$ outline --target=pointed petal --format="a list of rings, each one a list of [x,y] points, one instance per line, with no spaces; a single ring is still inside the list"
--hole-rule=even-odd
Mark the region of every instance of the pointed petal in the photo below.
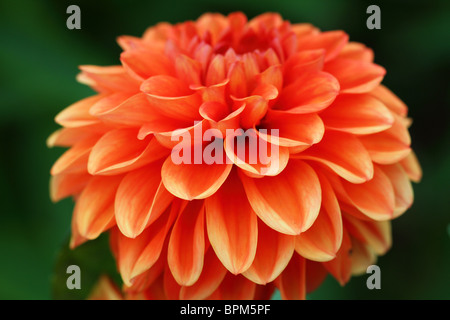
[[[365,46],[364,44],[356,42],[348,42],[344,47],[338,56],[340,58],[351,59],[368,62],[373,62],[374,56],[373,50]]]
[[[74,210],[75,224],[80,234],[84,237],[90,239],[95,239],[104,231],[115,224],[114,215],[114,199],[118,185],[122,179],[122,176],[115,176],[111,177],[93,177],[84,189],[79,198],[77,199]]]
[[[80,82],[88,85],[100,92],[111,92],[124,91],[133,93],[137,93],[139,90],[139,82],[129,76],[123,66],[109,66],[105,67],[90,65],[80,66],[81,74],[79,74],[77,78]]]
[[[93,96],[83,99],[73,104],[66,108],[62,111],[55,117],[55,121],[59,124],[64,127],[78,127],[90,125],[94,124],[99,123],[99,120],[90,114],[89,111],[90,109],[96,102],[105,97],[106,96],[102,94],[98,94]]]
[[[50,195],[53,202],[56,202],[64,198],[80,193],[88,183],[92,176],[85,172],[80,172],[78,173],[73,173],[59,174],[51,177],[50,184]]]
[[[233,170],[228,177],[228,178],[219,190],[205,201],[206,209],[206,217],[208,237],[211,244],[218,257],[226,268],[234,274],[242,273],[250,267],[255,256],[258,239],[258,235],[257,218],[246,197],[245,192],[235,170]]]
[[[88,161],[89,155],[94,145],[98,139],[97,137],[93,137],[78,142],[74,145],[61,156],[53,165],[51,169],[51,175],[56,175],[64,173],[75,173],[86,172],[87,168]]]
[[[291,160],[286,168],[278,176],[254,179],[240,173],[240,177],[250,203],[253,209],[261,220],[262,220],[270,227],[279,232],[291,235],[296,235],[307,230],[314,222],[318,216],[321,203],[321,192],[319,180],[316,174],[312,168],[304,162],[301,161]]]
[[[331,60],[337,56],[347,43],[349,38],[347,34],[342,31],[339,30],[335,31],[330,31],[322,32],[318,34],[314,34],[300,38],[299,37],[297,45],[300,50],[323,49],[325,50],[325,61]]]
[[[392,111],[397,114],[404,117],[408,114],[408,109],[404,102],[399,99],[395,94],[386,87],[381,84],[374,89],[369,93],[373,96],[378,99],[384,104]]]
[[[422,177],[422,170],[416,155],[415,155],[414,151],[411,151],[408,155],[400,161],[400,164],[403,168],[407,174],[410,179],[415,182],[420,182],[420,181]]]
[[[333,277],[343,286],[350,280],[352,263],[351,258],[351,241],[350,237],[344,228],[342,244],[340,249],[337,254],[335,259],[327,262],[323,262],[322,264]]]
[[[323,70],[324,59],[324,55],[325,51],[322,49],[317,50],[306,50],[298,52],[287,59],[283,65],[283,69],[285,85],[291,84],[297,80],[301,74],[308,72],[317,72]]]
[[[264,285],[275,280],[285,268],[289,262],[294,252],[295,240],[295,236],[286,235],[273,230],[260,220],[258,220],[258,244],[255,258],[250,268],[242,274],[250,280],[258,284]]]
[[[380,167],[390,180],[394,189],[395,195],[395,204],[394,217],[398,217],[411,207],[414,198],[412,186],[408,176],[400,164],[393,164],[395,165],[381,166]]]
[[[169,75],[174,74],[174,68],[169,58],[163,54],[158,52],[147,49],[133,49],[135,50],[124,51],[121,55],[120,59],[123,65],[128,72],[139,81],[141,81],[155,75]]]
[[[313,225],[307,230],[296,237],[295,249],[297,253],[310,260],[319,261],[328,261],[334,259],[341,245],[343,229],[340,209],[338,201],[330,184],[323,175],[319,175],[319,179],[321,184],[322,194],[322,202],[321,209],[317,218]]]
[[[168,253],[168,264],[171,272],[177,283],[185,286],[189,286],[195,283],[199,278],[204,264],[205,242],[204,236],[205,232],[204,227],[204,201],[193,201],[188,203],[184,209],[179,215],[172,230],[169,242]]]
[[[354,238],[352,238],[352,249],[351,262],[352,266],[351,271],[353,275],[359,275],[366,274],[368,266],[376,263],[377,257],[375,253],[371,248],[371,247],[366,244],[360,242]]]
[[[174,197],[164,187],[161,181],[160,171],[162,163],[158,162],[133,171],[127,174],[122,181],[118,189],[115,202],[115,216],[118,227],[123,234],[130,238],[134,238],[140,234],[149,224],[157,219],[166,209],[172,201]]]
[[[323,267],[322,263],[317,262],[309,260],[306,260],[306,293],[310,293],[316,290],[323,282],[328,274],[327,270]]]
[[[253,299],[255,292],[256,284],[248,280],[242,275],[234,275],[228,272],[224,279],[219,288],[222,300],[249,300]]]

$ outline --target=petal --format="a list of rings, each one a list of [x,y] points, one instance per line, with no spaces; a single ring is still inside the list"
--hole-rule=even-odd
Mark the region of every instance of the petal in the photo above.
[[[351,59],[368,62],[373,62],[374,56],[373,50],[372,50],[364,45],[364,44],[356,42],[348,42],[344,47],[338,56],[340,58]]]
[[[119,289],[109,277],[105,276],[101,276],[89,295],[88,300],[123,300],[123,297]]]
[[[342,243],[341,247],[338,252],[335,259],[327,262],[323,262],[322,264],[333,277],[343,286],[350,280],[351,274],[352,263],[351,256],[351,241],[350,237],[344,228]]]
[[[110,131],[100,138],[93,148],[90,154],[88,164],[88,170],[91,175],[109,175],[121,173],[136,169],[154,161],[162,158],[168,155],[169,151],[158,143],[155,138],[149,137],[143,140],[137,139],[138,129],[131,129],[125,128]]]
[[[397,114],[401,116],[406,116],[408,112],[407,106],[393,93],[388,88],[381,84],[374,89],[369,93],[373,96],[378,99],[384,104],[392,111]]]
[[[187,164],[183,163],[177,164],[172,160],[172,157],[168,157],[163,165],[161,173],[163,183],[167,190],[177,197],[185,200],[200,199],[207,198],[217,191],[227,178],[232,168],[232,164],[228,164],[224,162],[221,164],[214,163],[210,165],[202,161],[202,164]]]
[[[219,288],[222,300],[248,300],[253,299],[255,292],[256,284],[248,280],[242,275],[234,275],[228,272],[224,279]]]
[[[321,113],[320,116],[324,122],[325,126],[330,129],[356,134],[370,134],[386,130],[392,126],[394,119],[389,110],[378,100],[367,94],[360,94],[358,95],[341,95],[335,100],[333,104]]]
[[[50,184],[50,193],[52,201],[56,202],[60,200],[69,196],[77,194],[81,192],[87,184],[92,176],[85,172],[80,172],[78,173],[66,173],[56,175],[51,177]]]
[[[338,30],[336,31],[330,31],[322,32],[318,34],[314,34],[300,38],[299,37],[297,45],[299,50],[325,49],[325,62],[326,62],[335,58],[347,43],[349,38],[347,34],[342,31]]]
[[[219,190],[205,201],[206,209],[206,218],[208,237],[213,248],[217,256],[228,270],[234,274],[242,273],[249,268],[253,261],[255,256],[258,239],[258,233],[257,218],[246,197],[245,192],[235,170],[233,170],[228,177],[228,178]]]
[[[328,261],[334,259],[342,243],[342,235],[343,231],[341,214],[339,204],[332,188],[330,184],[323,175],[319,175],[319,179],[321,184],[322,194],[322,202],[321,209],[317,218],[313,225],[307,230],[296,237],[295,249],[297,253],[310,260],[319,261]]]
[[[105,97],[105,95],[99,94],[81,100],[73,104],[66,108],[62,111],[55,117],[55,121],[59,124],[64,127],[78,127],[90,125],[99,123],[99,120],[93,116],[89,112],[90,108],[97,102]]]
[[[248,129],[244,132],[243,128],[238,130],[228,129],[225,136],[224,146],[226,155],[231,162],[242,169],[251,176],[275,176],[284,170],[289,160],[289,150],[287,147],[279,146],[277,134],[268,136],[260,137],[255,129]]]
[[[158,219],[134,239],[126,237],[120,231],[116,229],[115,236],[117,240],[118,256],[117,258],[118,268],[125,285],[130,286],[135,284],[135,278],[146,272],[153,267],[160,257],[166,237],[176,217],[174,210],[168,209]]]
[[[398,217],[411,207],[414,198],[412,186],[408,176],[400,164],[393,164],[395,165],[381,166],[380,167],[382,170],[390,180],[394,189],[395,195],[395,204],[394,217]]]
[[[121,232],[126,236],[130,238],[134,238],[140,234],[145,228],[160,216],[173,200],[173,195],[166,190],[161,181],[160,171],[162,163],[158,162],[133,171],[127,174],[122,181],[118,189],[115,202],[115,215],[117,224]]]
[[[353,183],[361,183],[371,179],[373,175],[373,164],[368,152],[357,138],[350,134],[333,131],[327,131],[321,141],[298,155],[292,155],[291,157],[299,158],[318,161],[328,167],[341,177]]]
[[[129,76],[123,66],[111,66],[103,67],[91,65],[80,66],[81,72],[77,78],[80,82],[88,85],[100,92],[111,92],[124,91],[133,93],[137,93],[139,90],[139,82]]]
[[[317,143],[322,139],[325,129],[322,121],[317,114],[292,114],[288,112],[272,110],[270,110],[266,116],[263,122],[259,127],[258,133],[263,139],[267,135],[261,133],[261,129],[271,130],[272,129],[279,129],[279,145],[281,146],[292,147],[310,145]]]
[[[106,126],[96,125],[91,126],[80,127],[70,128],[62,128],[56,131],[50,135],[47,139],[46,143],[49,148],[57,146],[60,147],[70,147],[75,144],[83,140],[99,139],[105,132],[109,130]]]
[[[324,52],[323,48],[318,50],[306,50],[298,52],[287,59],[283,65],[283,70],[285,85],[291,84],[297,80],[299,76],[307,72],[317,72],[323,70],[324,58]]]
[[[188,203],[179,215],[172,230],[169,242],[168,253],[168,263],[171,273],[178,284],[185,286],[189,286],[195,283],[199,278],[203,268],[205,248],[204,211],[204,201],[193,201]]]
[[[316,174],[312,168],[304,162],[293,160],[289,164],[279,175],[272,177],[267,177],[255,179],[242,174],[240,176],[250,203],[253,209],[261,220],[262,220],[270,227],[279,232],[291,235],[296,235],[307,230],[313,223],[318,216],[321,203],[321,192],[319,180]]]
[[[128,72],[139,81],[141,81],[155,75],[169,75],[174,74],[174,68],[172,63],[168,57],[161,53],[147,49],[137,49],[126,51],[122,53],[120,59],[123,65]]]
[[[305,276],[306,272],[305,259],[299,255],[294,253],[288,265],[281,274],[276,280],[277,287],[280,291],[281,297],[284,300],[302,300],[306,299],[306,280]]]
[[[411,151],[410,147],[411,139],[407,128],[403,122],[401,117],[395,114],[391,114],[394,116],[394,123],[390,128],[382,132],[369,135],[360,136],[360,140],[369,153],[373,161],[380,164],[392,164],[397,162],[406,157]]]
[[[206,298],[212,294],[219,286],[224,278],[227,272],[221,262],[217,257],[213,249],[211,248],[207,250],[205,257],[204,266],[202,272],[198,280],[191,286],[185,286],[181,288],[180,293],[180,299],[185,300],[201,300]]]
[[[359,275],[366,274],[368,266],[375,264],[376,260],[377,260],[377,256],[370,246],[367,245],[360,242],[354,238],[352,238],[352,246],[351,265],[352,263],[351,273],[354,275]]]
[[[335,76],[339,82],[341,91],[341,93],[363,93],[372,91],[377,86],[380,84],[386,72],[384,68],[376,64],[355,60],[353,59],[339,58],[331,61],[325,64],[324,71],[328,72]]]
[[[198,92],[193,93],[185,83],[178,79],[167,75],[160,75],[151,77],[142,83],[141,90],[145,93],[150,104],[149,112],[155,111],[170,118],[183,121],[191,121],[198,120],[200,117],[198,110],[202,102],[201,96]]]
[[[352,237],[358,239],[361,243],[369,245],[378,255],[382,255],[388,251],[392,244],[391,221],[385,221],[361,220],[345,213],[344,218],[344,224],[346,229]]]
[[[399,162],[407,174],[410,179],[415,182],[420,182],[420,181],[422,177],[422,170],[416,155],[415,155],[414,151],[411,151],[408,155]]]
[[[334,101],[339,92],[339,83],[333,75],[325,72],[316,72],[312,73],[308,73],[298,78],[298,80],[284,88],[280,95],[276,105],[272,108],[277,109],[284,110],[290,113],[301,113],[299,114],[317,112],[326,108]]]
[[[294,252],[295,238],[294,236],[286,235],[273,230],[260,220],[258,220],[258,244],[255,258],[249,269],[245,271],[244,276],[255,283],[264,285],[275,280],[285,268],[289,262]]]
[[[119,184],[122,179],[122,176],[114,176],[112,177],[93,177],[84,189],[79,198],[77,199],[74,210],[75,227],[82,236],[89,239],[95,239],[104,231],[115,224],[114,215],[114,198]]]
[[[308,260],[306,260],[306,293],[310,293],[316,290],[323,282],[328,274],[327,270],[323,267],[322,263],[317,262]]]
[[[51,175],[56,175],[64,173],[86,172],[89,155],[92,149],[98,138],[97,137],[93,138],[89,138],[78,142],[74,145],[61,156],[53,165],[51,169]]]
[[[375,166],[373,179],[364,183],[358,184],[354,184],[343,180],[342,184],[348,196],[351,200],[353,205],[370,218],[376,220],[385,220],[393,218],[395,205],[395,195],[393,186],[387,175],[377,166]]]

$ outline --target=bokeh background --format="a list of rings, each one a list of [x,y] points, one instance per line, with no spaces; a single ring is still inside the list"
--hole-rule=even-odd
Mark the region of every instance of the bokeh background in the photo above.
[[[111,65],[119,63],[120,48],[115,43],[116,36],[125,34],[140,36],[147,27],[161,21],[174,23],[196,18],[206,11],[226,13],[240,10],[250,17],[268,11],[278,12],[293,23],[310,22],[324,30],[343,29],[349,34],[351,40],[362,42],[375,50],[375,62],[385,67],[387,72],[384,83],[406,102],[414,121],[411,131],[413,146],[423,167],[424,175],[422,182],[414,186],[416,202],[407,213],[393,222],[393,248],[377,261],[381,271],[382,290],[370,290],[366,288],[366,275],[354,278],[343,289],[331,276],[309,299],[450,299],[450,293],[450,79],[450,0],[420,1],[303,0],[249,1],[244,0],[130,1],[1,0],[0,5],[0,294],[0,299],[52,299],[51,284],[57,257],[69,234],[72,201],[68,199],[55,204],[51,203],[48,193],[49,173],[52,164],[64,150],[48,149],[45,143],[47,137],[58,128],[53,119],[57,112],[76,101],[93,93],[90,89],[76,82],[77,66],[82,64]],[[381,7],[381,30],[367,30],[366,25],[366,7],[375,3]],[[67,30],[66,25],[66,9],[72,3],[81,7],[81,30]]]

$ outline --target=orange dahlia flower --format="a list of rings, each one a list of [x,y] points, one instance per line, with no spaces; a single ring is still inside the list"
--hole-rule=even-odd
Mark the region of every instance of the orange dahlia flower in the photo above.
[[[404,213],[413,203],[412,181],[421,180],[420,167],[411,148],[406,105],[381,83],[386,69],[373,63],[373,51],[361,44],[349,41],[348,35],[341,31],[321,32],[310,24],[292,24],[275,14],[263,14],[249,21],[243,13],[205,14],[197,20],[174,25],[162,23],[148,29],[142,38],[123,36],[117,39],[123,50],[120,66],[82,66],[78,80],[94,89],[97,93],[70,106],[55,117],[62,127],[49,138],[48,145],[71,147],[56,162],[51,170],[51,198],[56,201],[72,195],[76,202],[73,214],[71,247],[110,231],[111,245],[128,297],[184,299],[269,297],[275,286],[286,299],[304,298],[307,291],[315,290],[328,272],[344,285],[352,274],[361,273],[391,246],[390,220]],[[250,158],[263,148],[255,140],[267,142],[266,156]],[[193,162],[175,162],[174,154]],[[194,161],[206,154],[210,160]]]

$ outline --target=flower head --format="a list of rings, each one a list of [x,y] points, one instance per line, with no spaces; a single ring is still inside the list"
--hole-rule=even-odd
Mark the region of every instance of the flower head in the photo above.
[[[240,292],[248,298],[269,296],[276,285],[286,299],[304,298],[306,291],[314,290],[329,272],[343,285],[354,274],[361,272],[391,246],[390,220],[404,213],[413,203],[411,181],[421,180],[420,167],[411,149],[406,105],[381,83],[386,69],[373,63],[373,51],[361,44],[349,41],[348,35],[341,31],[323,32],[309,24],[292,24],[275,14],[263,14],[249,21],[242,12],[228,15],[205,14],[197,20],[173,25],[162,23],[148,29],[142,38],[124,36],[117,39],[122,48],[121,65],[108,67],[82,66],[78,80],[94,89],[98,93],[69,106],[55,118],[62,127],[49,138],[48,145],[70,147],[52,167],[51,194],[54,201],[71,195],[76,200],[72,224],[72,248],[109,230],[113,251],[128,294],[134,297],[188,299],[239,297]]]

